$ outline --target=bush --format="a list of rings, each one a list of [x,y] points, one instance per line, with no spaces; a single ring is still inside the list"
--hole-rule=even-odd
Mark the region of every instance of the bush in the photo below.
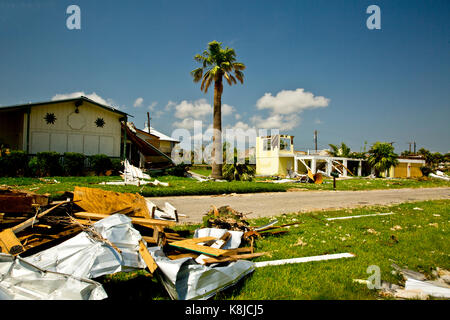
[[[113,175],[119,175],[121,171],[122,173],[124,170],[124,166],[121,159],[113,159],[111,160],[112,166]]]
[[[254,166],[247,164],[240,164],[234,163],[236,164],[224,164],[222,170],[223,178],[229,181],[252,181],[254,177],[255,173],[255,166]]]
[[[427,177],[431,172],[432,174],[432,169],[428,166],[421,166],[420,169],[424,177],[425,176]]]
[[[73,176],[77,176],[82,175],[84,167],[85,155],[79,153],[67,152],[65,153],[64,154],[64,171],[66,175]]]
[[[170,168],[167,170],[167,174],[180,177],[184,177],[188,169],[188,165],[182,163]]]
[[[63,168],[61,164],[60,159],[61,155],[56,152],[40,152],[36,154],[37,158],[37,164],[38,170],[37,174],[41,176],[55,176],[62,175],[63,171]]]
[[[107,155],[103,154],[96,154],[98,155],[93,155],[89,157],[89,159],[91,166],[92,170],[94,170],[97,175],[103,174],[107,173],[105,172],[112,169],[112,162],[110,158]]]
[[[28,163],[28,171],[27,175],[30,176],[34,177],[39,176],[39,169],[37,157],[35,156],[30,159]]]
[[[14,150],[7,153],[2,153],[2,156],[0,158],[0,176],[9,176],[13,177],[18,176],[22,176],[26,174],[28,170],[27,171],[28,165],[28,158],[27,154],[23,151],[19,150]]]

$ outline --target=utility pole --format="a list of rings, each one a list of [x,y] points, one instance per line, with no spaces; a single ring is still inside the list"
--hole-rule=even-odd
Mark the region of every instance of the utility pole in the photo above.
[[[148,133],[150,133],[150,120],[151,118],[148,111],[147,113],[147,119]]]
[[[316,154],[317,152],[317,130],[315,130],[314,133],[314,137],[315,149]]]
[[[414,154],[416,154],[416,143],[414,140]]]
[[[408,142],[409,146],[409,154],[411,154],[411,148],[412,142]]]

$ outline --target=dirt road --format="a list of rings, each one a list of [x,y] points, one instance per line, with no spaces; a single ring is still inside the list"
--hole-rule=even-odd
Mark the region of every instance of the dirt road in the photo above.
[[[369,191],[309,191],[287,192],[241,194],[214,196],[192,196],[164,197],[148,198],[153,202],[159,206],[163,206],[165,201],[169,202],[177,208],[179,213],[187,215],[189,217],[180,219],[181,223],[196,223],[200,222],[203,215],[214,205],[218,207],[225,205],[229,205],[233,208],[244,213],[251,213],[246,217],[253,218],[264,216],[275,216],[283,213],[304,212],[326,209],[341,208],[352,208],[361,206],[382,205],[388,205],[406,202],[443,199],[450,199],[450,188],[419,188],[414,189],[373,190]]]

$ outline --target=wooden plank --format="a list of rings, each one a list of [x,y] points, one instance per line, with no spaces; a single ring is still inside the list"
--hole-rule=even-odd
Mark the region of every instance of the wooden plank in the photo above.
[[[0,211],[8,213],[16,212],[25,213],[34,213],[35,211],[34,207],[39,206],[44,206],[48,205],[48,196],[34,193],[26,191],[5,189],[1,189],[0,198]]]
[[[39,218],[40,218],[52,211],[58,207],[64,204],[71,202],[72,201],[68,200],[60,203],[40,213],[36,217],[33,217],[13,227],[12,226],[12,231],[15,233],[19,232],[37,222]]]
[[[32,235],[37,237],[33,239],[34,238],[26,239],[28,240],[26,244],[24,244],[25,251],[46,244],[50,242],[59,240],[79,232],[81,231],[81,227],[72,227],[68,229],[66,229],[56,234],[50,235]]]
[[[226,244],[231,237],[231,233],[229,232],[225,232],[220,238],[216,240],[211,244],[211,248],[213,248],[222,249]],[[202,264],[204,264],[204,260],[208,258],[210,258],[206,255],[203,254],[201,255],[195,259],[197,263]]]
[[[157,226],[168,227],[174,226],[177,223],[174,221],[170,221],[155,219],[147,218],[133,217],[129,217],[134,224]],[[100,220],[110,216],[108,214],[104,214],[87,212],[77,212],[72,214],[78,218],[97,220]]]
[[[197,252],[208,255],[216,256],[220,256],[226,254],[227,250],[220,249],[216,248],[212,248],[207,246],[198,245],[197,243],[202,242],[204,242],[212,240],[216,240],[216,238],[212,237],[204,237],[202,238],[198,238],[173,242],[168,245],[170,245],[175,247],[192,251]]]
[[[146,264],[151,274],[152,273],[157,269],[157,265],[153,258],[149,252],[146,246],[142,240],[139,243],[139,252],[141,256]]]
[[[254,253],[235,255],[221,257],[204,259],[205,260],[203,260],[205,264],[228,262],[240,260],[245,259],[249,259],[262,256],[268,253],[264,252],[260,252],[262,253]]]
[[[13,255],[16,255],[24,251],[24,249],[21,243],[17,238],[12,230],[13,229],[7,229],[0,232],[0,242],[1,252],[5,253],[9,253]]]
[[[135,212],[131,215],[135,217],[151,218],[151,215],[147,206],[147,203],[145,198],[138,194],[126,193],[121,193],[112,191],[108,191],[96,188],[89,188],[76,186],[74,190],[74,201],[81,200],[76,204],[86,211],[94,213],[107,214],[121,210],[127,207],[131,207]]]

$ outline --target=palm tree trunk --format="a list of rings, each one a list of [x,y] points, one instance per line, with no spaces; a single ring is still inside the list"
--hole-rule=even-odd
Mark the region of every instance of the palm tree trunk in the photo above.
[[[223,153],[222,148],[222,134],[221,111],[221,98],[223,89],[222,78],[221,76],[215,81],[214,96],[213,121],[213,127],[214,131],[213,138],[212,163],[212,170],[211,177],[215,179],[222,179],[222,165],[223,161],[222,156]]]

